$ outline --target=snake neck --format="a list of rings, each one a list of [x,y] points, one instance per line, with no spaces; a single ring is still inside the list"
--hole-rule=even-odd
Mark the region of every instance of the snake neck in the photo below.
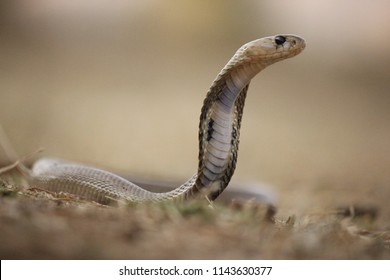
[[[251,79],[265,67],[258,63],[245,63],[237,65],[233,60],[232,63],[228,63],[215,80],[208,92],[201,111],[199,127],[199,162],[195,188],[192,189],[194,193],[204,193],[210,200],[214,200],[228,185],[234,173],[236,165],[238,153],[241,122],[246,95]]]

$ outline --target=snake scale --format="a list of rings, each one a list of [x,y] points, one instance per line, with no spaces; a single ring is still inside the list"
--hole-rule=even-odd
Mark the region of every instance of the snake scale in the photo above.
[[[227,186],[233,175],[236,166],[239,141],[240,128],[245,99],[251,79],[266,67],[274,63],[299,54],[305,47],[305,40],[295,35],[277,35],[258,39],[243,45],[234,55],[217,76],[207,93],[201,112],[199,127],[199,145],[198,170],[188,181],[172,191],[161,193],[150,192],[121,177],[106,171],[80,164],[56,159],[46,158],[37,160],[29,173],[30,185],[53,192],[66,192],[88,200],[106,204],[117,200],[131,202],[178,200],[184,200],[192,198],[198,195],[204,195],[210,200],[215,200]]]

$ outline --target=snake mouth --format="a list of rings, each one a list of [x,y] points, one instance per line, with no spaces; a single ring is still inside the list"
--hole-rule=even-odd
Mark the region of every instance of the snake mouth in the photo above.
[[[273,63],[280,60],[293,57],[297,55],[302,52],[305,48],[306,47],[306,43],[304,39],[298,36],[294,35],[278,35],[274,37],[276,48],[280,47],[282,50],[281,54],[271,63]],[[285,41],[280,39],[281,37],[285,39]],[[283,41],[282,45],[281,43]],[[274,54],[277,55],[277,53]]]

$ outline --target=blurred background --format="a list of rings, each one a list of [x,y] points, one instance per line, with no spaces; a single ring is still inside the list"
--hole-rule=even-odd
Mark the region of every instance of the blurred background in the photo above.
[[[221,0],[217,1],[35,0],[2,0],[0,4],[0,122],[18,153],[24,155],[44,146],[44,155],[83,162],[126,174],[150,178],[183,181],[196,171],[198,150],[197,129],[201,105],[207,91],[218,72],[243,43],[265,36],[287,33],[298,34],[306,39],[307,48],[300,56],[269,67],[252,81],[248,95],[242,127],[238,166],[233,181],[237,183],[265,182],[278,194],[281,214],[298,214],[309,209],[353,204],[374,205],[380,208],[382,220],[387,221],[390,214],[388,203],[390,195],[390,32],[389,1],[315,1],[305,0],[289,1]],[[0,161],[5,161],[1,150]]]

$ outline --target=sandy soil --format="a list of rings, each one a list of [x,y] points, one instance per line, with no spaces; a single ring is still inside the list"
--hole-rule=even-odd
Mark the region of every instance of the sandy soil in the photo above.
[[[336,209],[320,210],[297,217],[291,216],[286,219],[274,216],[268,205],[251,202],[216,203],[212,209],[205,201],[194,201],[183,204],[166,203],[162,204],[144,204],[108,206],[80,200],[67,194],[52,194],[36,189],[24,189],[18,190],[5,181],[11,178],[3,174],[0,192],[0,216],[1,232],[0,255],[1,259],[390,259],[390,231],[385,229],[377,220],[378,208],[349,207]]]

